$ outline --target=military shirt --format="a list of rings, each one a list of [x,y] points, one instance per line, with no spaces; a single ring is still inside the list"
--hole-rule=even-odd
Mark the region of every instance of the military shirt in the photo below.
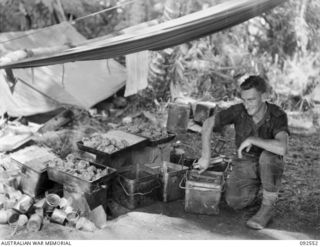
[[[227,109],[221,111],[216,114],[215,119],[215,125],[213,131],[218,131],[224,126],[230,124],[234,124],[235,130],[235,142],[237,149],[245,139],[251,136],[259,137],[263,139],[274,139],[277,134],[281,131],[285,131],[290,134],[288,127],[288,122],[286,113],[277,105],[266,102],[267,106],[266,112],[263,118],[260,122],[256,124],[246,110],[242,103],[233,105]],[[252,146],[248,154],[259,155],[264,150],[256,146]]]

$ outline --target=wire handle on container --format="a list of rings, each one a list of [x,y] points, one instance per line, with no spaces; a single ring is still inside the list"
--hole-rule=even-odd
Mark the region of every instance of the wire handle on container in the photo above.
[[[187,188],[186,186],[182,186],[183,181],[186,181],[188,176],[188,170],[181,180],[179,184],[179,188],[186,190]],[[225,180],[222,176],[221,192],[225,191],[224,190]],[[197,187],[200,188],[203,190],[207,191],[211,191],[212,189],[207,188],[199,186]],[[195,189],[191,187],[190,187],[187,189]]]
[[[183,162],[183,156],[181,153],[178,163],[181,167],[181,169],[182,171],[184,167]]]
[[[186,181],[187,175],[188,172],[186,172],[182,178],[179,184],[179,188],[186,190],[186,186],[182,186],[183,181]]]
[[[155,190],[156,189],[161,187],[161,184],[157,179],[158,185],[154,187],[149,191],[144,193],[139,192],[133,193],[131,194],[127,192],[127,191],[121,182],[119,178],[117,181],[118,181],[123,190],[127,196],[132,196],[139,195],[143,196],[149,194]]]

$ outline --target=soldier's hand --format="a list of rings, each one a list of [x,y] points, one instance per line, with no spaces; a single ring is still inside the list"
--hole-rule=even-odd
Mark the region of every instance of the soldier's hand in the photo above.
[[[238,158],[242,159],[240,158],[242,158],[242,153],[243,149],[246,149],[246,152],[249,152],[252,146],[251,140],[252,139],[248,138],[244,141],[243,141],[238,149]]]
[[[210,162],[210,160],[206,158],[201,157],[198,161],[197,164],[199,168],[200,169],[199,174],[203,173],[204,171],[208,169]]]

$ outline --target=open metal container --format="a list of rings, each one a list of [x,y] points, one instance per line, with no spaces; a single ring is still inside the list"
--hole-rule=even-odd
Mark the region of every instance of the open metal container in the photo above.
[[[83,142],[78,140],[77,145],[79,149],[80,150],[94,154],[100,157],[107,158],[113,158],[113,157],[121,155],[126,152],[134,149],[146,147],[148,143],[148,139],[118,130],[113,130],[106,133],[106,137],[110,138],[119,139],[123,139],[127,141],[128,141],[129,145],[127,147],[117,151],[110,153],[104,152],[96,149],[96,148],[85,146]]]
[[[49,180],[47,170],[47,168],[41,164],[46,162],[48,158],[46,157],[42,157],[40,158],[23,163],[14,158],[11,158],[11,161],[20,167],[21,180],[20,185],[20,189],[26,194],[30,195],[31,197],[35,197],[43,193],[54,186],[54,182]]]
[[[186,190],[185,193],[185,211],[191,213],[211,215],[216,215],[220,213],[219,206],[221,196],[224,186],[226,173],[229,167],[229,163],[216,165],[217,171],[214,170],[216,166],[212,166],[208,172],[208,170],[201,174],[199,174],[199,170],[191,170],[187,172],[186,179],[185,187],[182,187]]]
[[[116,175],[116,169],[103,165],[92,162],[89,162],[90,166],[94,166],[99,169],[106,170],[106,174],[94,180],[88,180],[74,175],[65,171],[60,170],[54,167],[48,167],[48,175],[50,179],[62,185],[63,185],[63,196],[72,202],[71,205],[76,211],[80,211],[85,217],[89,217],[94,209],[101,205],[106,213],[107,209],[108,197],[109,190],[111,186],[112,180]]]
[[[138,165],[129,166],[124,169],[119,173],[112,186],[113,196],[116,202],[129,209],[133,209],[151,204],[155,201],[160,199],[160,191],[161,183],[159,178],[159,174],[154,174],[146,169],[145,165]]]
[[[89,162],[91,166],[92,165],[103,170],[107,168],[107,174],[95,180],[91,181],[86,180],[80,177],[75,176],[67,172],[59,170],[59,169],[53,167],[49,167],[47,168],[48,174],[49,179],[63,185],[65,187],[69,189],[67,190],[77,193],[89,193],[96,190],[100,187],[104,185],[108,186],[111,179],[115,177],[116,171],[115,169],[110,167],[98,164],[93,162]]]

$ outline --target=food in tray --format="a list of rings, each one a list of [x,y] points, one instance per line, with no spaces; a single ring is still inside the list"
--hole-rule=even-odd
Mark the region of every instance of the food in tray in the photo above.
[[[129,145],[128,141],[124,139],[118,140],[111,138],[106,137],[104,134],[99,133],[95,133],[89,137],[86,137],[82,138],[83,145],[89,147],[96,149],[102,152],[108,153],[112,153],[128,147]]]
[[[151,129],[143,130],[140,134],[143,136],[150,138],[151,140],[155,140],[162,139],[168,137],[168,135],[166,131],[167,130],[155,129],[149,128]]]
[[[162,139],[168,137],[168,134],[166,128],[162,128],[151,124],[147,122],[137,121],[135,121],[130,124],[120,127],[120,129],[126,131],[130,133],[135,134],[148,138],[152,140],[157,140]]]
[[[69,154],[66,158],[65,160],[58,158],[52,160],[48,163],[48,167],[51,167],[70,174],[72,175],[91,182],[96,180],[108,174],[108,168],[103,169],[95,167],[94,165],[91,165],[89,161],[82,160],[77,158],[72,154]]]

